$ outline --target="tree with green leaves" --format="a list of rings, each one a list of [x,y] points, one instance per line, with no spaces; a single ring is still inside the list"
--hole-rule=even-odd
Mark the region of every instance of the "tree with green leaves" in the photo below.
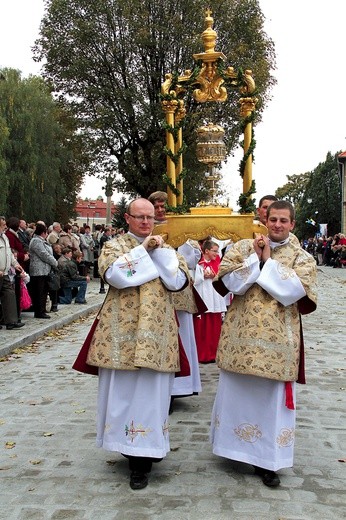
[[[147,196],[155,190],[166,188],[163,178],[166,159],[164,152],[165,140],[160,95],[160,89],[167,72],[182,74],[186,68],[194,69],[195,64],[192,54],[204,51],[200,33],[204,30],[205,2],[201,0],[178,0],[174,3],[164,0],[100,0],[94,3],[81,0],[47,0],[45,14],[35,48],[35,60],[44,60],[44,77],[53,85],[57,95],[67,103],[78,120],[83,138],[94,161],[89,173],[105,177],[118,171],[113,186],[124,194]],[[275,82],[271,72],[275,66],[274,45],[263,29],[264,18],[257,0],[214,0],[213,7],[214,27],[218,34],[217,48],[227,56],[227,64],[235,68],[252,69],[260,98],[256,117],[258,121],[270,95],[271,88]],[[184,158],[184,164],[189,173],[183,182],[188,205],[195,205],[206,193],[204,166],[196,161],[196,128],[208,120],[222,125],[226,132],[226,144],[228,154],[234,149],[240,136],[238,92],[230,90],[226,103],[211,103],[197,104],[189,91],[185,100],[187,115],[184,121],[183,134],[187,148]]]
[[[76,198],[81,186],[87,161],[84,154],[81,138],[77,132],[76,122],[72,114],[54,99],[46,82],[41,78],[32,76],[22,79],[19,71],[12,69],[3,69],[1,73],[0,90],[0,148],[1,152],[0,167],[1,193],[0,200],[1,212],[9,216],[16,216],[30,221],[43,220],[50,223],[56,220],[67,222],[73,214]]]
[[[7,205],[6,200],[8,189],[8,178],[6,174],[6,167],[5,150],[8,145],[8,138],[9,130],[7,126],[5,118],[0,115],[0,187],[1,185],[0,194],[0,211],[2,215],[6,213],[5,209]]]
[[[341,186],[337,158],[341,151],[334,154],[328,151],[325,161],[320,163],[311,173],[310,179],[307,184],[305,193],[299,207],[297,227],[297,233],[302,237],[313,236],[312,227],[307,221],[312,218],[316,223],[316,231],[319,232],[319,223],[328,224],[328,235],[331,236],[340,231],[341,221]]]
[[[295,175],[287,175],[288,182],[284,186],[280,187],[276,190],[275,195],[278,199],[287,200],[291,202],[295,206],[299,205],[306,191],[306,187],[309,181],[311,176],[311,172],[306,172],[306,173]]]
[[[291,201],[295,205],[296,213],[296,220],[295,233],[300,239],[315,235],[319,230],[319,223],[328,224],[328,234],[333,235],[340,231],[341,221],[341,185],[337,159],[340,152],[333,154],[328,151],[325,161],[320,163],[313,171],[298,175],[287,176],[289,182],[283,186],[277,189],[275,195],[280,198]]]
[[[113,226],[118,229],[122,229],[127,230],[128,227],[126,221],[124,217],[125,212],[126,213],[129,202],[125,197],[122,197],[116,205],[116,210],[112,218],[112,226]]]

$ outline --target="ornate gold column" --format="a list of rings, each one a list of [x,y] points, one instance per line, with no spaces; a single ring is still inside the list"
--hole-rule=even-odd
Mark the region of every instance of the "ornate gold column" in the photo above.
[[[183,205],[183,179],[178,180],[181,173],[182,173],[183,167],[183,155],[184,154],[180,153],[176,167],[175,173],[176,177],[176,186],[179,192],[176,199],[178,205]],[[175,125],[179,124],[184,119],[186,112],[183,101],[179,101],[179,106],[176,112],[175,117]],[[182,129],[180,126],[177,133],[177,140],[175,144],[175,154],[177,154],[181,149],[183,145]]]
[[[249,119],[255,109],[256,102],[254,98],[241,98],[239,101],[241,106],[240,110],[240,114],[243,119]],[[250,153],[246,160],[245,165],[243,180],[243,193],[247,193],[250,189],[252,182],[252,153]],[[252,121],[247,121],[244,131],[244,156],[248,153],[252,139]]]
[[[168,204],[173,207],[176,207],[177,203],[177,198],[175,193],[173,192],[172,187],[176,188],[176,167],[174,162],[171,156],[173,156],[175,152],[175,146],[173,133],[168,130],[174,128],[174,116],[178,106],[178,102],[175,98],[171,100],[164,100],[162,103],[162,107],[165,114],[166,122],[169,128],[166,131],[166,145],[168,151],[166,165],[167,163],[167,175],[171,184],[167,186]]]

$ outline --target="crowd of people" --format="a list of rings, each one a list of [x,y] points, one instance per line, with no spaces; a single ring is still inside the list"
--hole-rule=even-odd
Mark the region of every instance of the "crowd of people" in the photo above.
[[[326,266],[336,268],[346,268],[346,236],[342,233],[338,233],[329,237],[323,235],[320,237],[311,237],[306,240],[302,241],[301,246],[314,257],[318,266]]]
[[[0,327],[5,326],[7,330],[19,329],[25,325],[21,317],[22,311],[33,311],[36,319],[50,319],[50,312],[58,312],[58,306],[73,303],[86,304],[86,294],[91,272],[94,277],[99,278],[97,263],[98,256],[104,242],[123,231],[99,225],[92,234],[89,224],[85,224],[81,227],[69,223],[63,226],[58,221],[47,227],[43,221],[27,224],[25,220],[13,217],[0,216]],[[100,278],[100,294],[105,292],[104,281]]]

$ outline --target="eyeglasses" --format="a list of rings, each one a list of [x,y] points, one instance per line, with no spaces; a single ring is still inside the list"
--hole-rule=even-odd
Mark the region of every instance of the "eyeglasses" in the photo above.
[[[139,215],[135,215],[127,214],[131,217],[138,221],[140,221],[144,222],[145,220],[145,219],[149,222],[155,221],[154,220],[154,216]]]

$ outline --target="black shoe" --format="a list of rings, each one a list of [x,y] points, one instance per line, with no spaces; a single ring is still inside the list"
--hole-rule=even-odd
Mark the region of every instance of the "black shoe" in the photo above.
[[[269,487],[276,487],[280,485],[280,479],[278,475],[273,471],[255,466],[254,465],[255,473],[255,474],[261,477],[264,484]]]
[[[21,322],[19,323],[17,323],[7,324],[6,327],[7,330],[17,329],[22,327],[26,324]]]
[[[131,489],[136,490],[145,488],[148,484],[148,478],[146,474],[135,471],[134,470],[131,474],[130,479],[130,485]]]
[[[82,301],[76,301],[75,299],[75,304],[87,304],[87,301],[86,300]]]
[[[106,292],[106,290],[101,288],[99,292],[99,294],[105,294]]]
[[[42,319],[49,319],[51,318],[48,314],[44,313],[45,314],[35,315],[35,318]]]
[[[50,312],[58,312],[58,307],[56,306],[52,306],[50,310]]]

